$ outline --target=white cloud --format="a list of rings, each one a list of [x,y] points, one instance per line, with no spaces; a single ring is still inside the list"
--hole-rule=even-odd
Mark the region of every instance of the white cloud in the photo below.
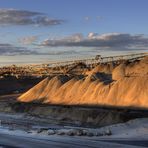
[[[59,39],[47,39],[43,41],[41,45],[46,46],[65,46],[65,44],[72,43],[78,43],[82,41],[83,39],[83,35],[78,33],[79,34],[76,34],[66,37]]]
[[[28,45],[33,43],[37,41],[38,40],[38,36],[27,36],[29,37],[24,37],[19,39],[19,42],[25,45]]]
[[[89,21],[90,19],[90,17],[89,16],[85,16],[84,19],[85,21]]]
[[[47,46],[51,46],[55,47],[59,46],[72,47],[92,47],[107,48],[105,47],[112,48],[124,48],[131,49],[135,47],[144,48],[148,47],[148,37],[147,37],[143,35],[135,35],[120,33],[112,33],[102,34],[100,35],[96,33],[92,33],[92,32],[88,34],[89,35],[85,37],[84,38],[82,34],[76,34],[62,38],[58,39],[46,39],[46,41],[43,41],[41,45]]]
[[[92,39],[97,38],[95,37],[99,34],[91,32],[88,34],[88,39]]]
[[[60,24],[64,22],[64,20],[56,19],[49,18],[48,16],[42,13],[38,12],[29,11],[25,10],[8,9],[0,9],[0,25],[30,25],[45,26],[56,25]]]

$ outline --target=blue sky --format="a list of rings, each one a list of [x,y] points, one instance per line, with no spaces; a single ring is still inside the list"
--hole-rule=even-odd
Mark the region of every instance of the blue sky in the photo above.
[[[86,55],[82,51],[91,53],[91,50],[97,52],[96,48],[100,50],[108,52],[113,50],[120,51],[136,51],[133,49],[142,49],[147,50],[148,38],[147,39],[148,29],[147,30],[148,22],[148,10],[147,8],[148,4],[148,0],[0,0],[0,42],[1,46],[0,51],[2,55],[9,54],[10,50],[15,50],[12,55],[19,54],[19,47],[21,51],[20,54],[26,54],[38,55],[41,53],[42,55],[50,53],[51,56],[53,51],[55,56],[60,50],[60,54],[62,54],[62,50],[64,55],[66,50],[68,55],[74,54],[75,50],[76,57],[79,53]],[[41,19],[38,25],[35,19],[35,22],[28,24],[24,23],[25,19],[31,19],[27,15],[32,13],[31,12],[41,13]],[[2,49],[5,44],[10,44],[9,47],[13,45],[13,48],[6,52]],[[10,10],[14,11],[17,10],[18,18],[11,14]],[[26,11],[25,14],[26,16],[22,18],[20,14],[24,13],[21,11]],[[49,20],[54,20],[54,23],[49,22]],[[20,19],[24,24],[20,25]],[[7,21],[4,16],[4,15],[7,15]],[[38,17],[38,14],[35,14],[35,17]],[[29,52],[29,50],[33,50],[33,52]],[[128,45],[126,47],[126,40]],[[48,21],[45,19],[48,18]],[[7,50],[7,47],[4,48]]]
[[[102,33],[111,32],[115,32],[138,33],[148,33],[148,30],[146,29],[148,25],[148,21],[147,17],[148,13],[147,7],[148,5],[148,1],[146,0],[10,0],[1,0],[0,3],[0,7],[3,8],[12,8],[16,9],[34,11],[46,13],[49,17],[59,18],[63,19],[67,21],[66,23],[60,26],[53,28],[49,29],[49,31],[65,34],[68,33],[83,32],[81,33],[96,32]],[[86,23],[84,19],[86,16],[90,17],[90,21]],[[103,18],[99,20],[101,21],[97,21],[97,16],[99,16]]]

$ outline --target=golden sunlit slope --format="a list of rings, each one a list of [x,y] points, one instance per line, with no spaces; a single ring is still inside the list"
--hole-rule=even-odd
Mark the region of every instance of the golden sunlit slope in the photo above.
[[[84,78],[77,79],[79,78],[71,78],[67,76],[58,76],[54,77],[50,80],[47,78],[31,89],[18,98],[19,101],[28,102],[33,101],[37,101],[47,103],[56,104],[79,105],[85,104],[90,105],[106,105],[121,106],[144,107],[148,107],[148,58],[137,62],[120,64],[114,68],[111,66],[99,65],[92,70],[88,72]]]

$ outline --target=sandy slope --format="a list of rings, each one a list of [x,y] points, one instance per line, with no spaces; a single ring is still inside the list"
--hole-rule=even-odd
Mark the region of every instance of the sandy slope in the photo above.
[[[148,107],[148,58],[143,59],[143,60],[131,63],[126,62],[114,67],[111,65],[100,65],[96,66],[93,70],[87,72],[84,78],[79,79],[73,78],[66,76],[57,76],[51,79],[47,78],[31,89],[17,99],[24,102],[34,101],[38,101],[46,103],[63,104],[79,104],[106,105],[121,106],[144,107]]]

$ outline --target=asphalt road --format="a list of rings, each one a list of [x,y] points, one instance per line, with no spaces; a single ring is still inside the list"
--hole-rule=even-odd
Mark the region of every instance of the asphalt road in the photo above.
[[[9,148],[9,147],[14,148],[109,148],[136,148],[141,147],[137,145],[137,146],[128,145],[128,141],[126,144],[127,145],[116,143],[115,140],[113,144],[113,142],[101,141],[98,140],[98,141],[86,139],[80,138],[71,137],[53,136],[49,136],[49,138],[47,139],[42,138],[34,136],[30,137],[24,136],[16,136],[3,133],[0,133],[0,147]]]
[[[104,142],[118,143],[121,144],[126,144],[135,146],[148,147],[148,140],[101,140]]]

